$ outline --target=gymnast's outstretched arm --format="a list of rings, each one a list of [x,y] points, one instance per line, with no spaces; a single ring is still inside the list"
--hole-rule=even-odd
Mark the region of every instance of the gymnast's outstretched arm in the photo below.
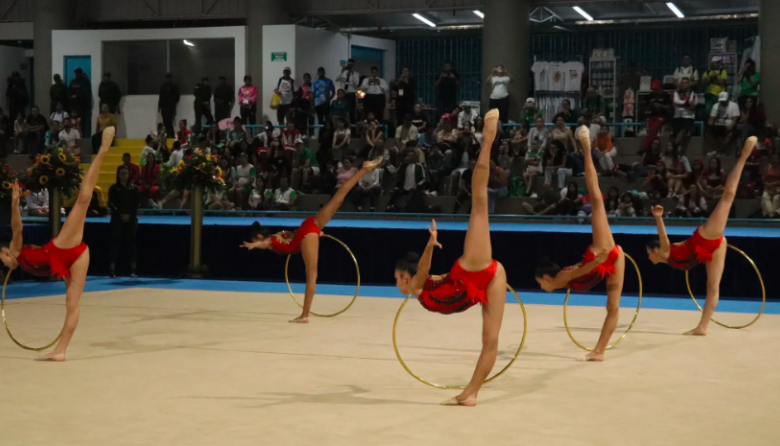
[[[430,238],[422,255],[418,263],[418,269],[410,284],[413,291],[414,290],[422,289],[428,277],[430,271],[433,252],[435,247],[442,248],[442,245],[437,240],[437,228],[436,221],[432,219],[432,224],[429,228]]]
[[[554,289],[566,288],[569,282],[573,280],[586,275],[590,273],[608,258],[609,251],[605,249],[598,252],[594,260],[584,264],[578,268],[562,270],[557,274],[554,280]]]
[[[656,220],[658,234],[662,253],[669,253],[671,245],[670,244],[663,219],[664,208],[658,205],[652,208],[652,213]]]

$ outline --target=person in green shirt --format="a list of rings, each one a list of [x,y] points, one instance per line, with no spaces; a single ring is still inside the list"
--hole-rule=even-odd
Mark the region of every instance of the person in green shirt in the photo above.
[[[318,160],[316,158],[314,151],[304,145],[302,139],[295,140],[295,151],[293,155],[294,165],[291,177],[291,182],[293,189],[301,190],[310,189],[310,185],[309,180],[311,176],[318,175],[320,171]]]
[[[543,117],[541,112],[536,105],[535,98],[529,97],[526,101],[525,105],[521,113],[520,119],[520,123],[525,125],[529,129],[533,127],[535,120],[539,117]]]
[[[607,109],[606,102],[597,90],[593,86],[589,86],[586,94],[583,99],[582,110],[582,114],[590,114],[593,119],[606,115]]]
[[[744,105],[745,101],[748,97],[753,98],[753,103],[757,103],[758,93],[758,89],[761,82],[761,76],[759,72],[756,72],[756,64],[752,59],[748,59],[745,65],[745,69],[740,79],[741,90],[740,91],[739,104]]]
[[[701,83],[705,89],[705,116],[710,116],[713,106],[718,103],[720,93],[724,92],[726,88],[726,82],[728,78],[728,73],[723,67],[722,58],[719,56],[714,56],[711,62],[711,70],[704,73],[701,79]]]

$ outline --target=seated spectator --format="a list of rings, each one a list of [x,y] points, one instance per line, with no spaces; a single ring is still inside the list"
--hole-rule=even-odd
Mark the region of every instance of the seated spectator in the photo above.
[[[227,199],[227,191],[223,190],[218,191],[208,191],[206,198],[205,204],[207,209],[212,210],[226,210],[230,211],[235,209],[235,205]],[[251,205],[250,201],[249,206],[250,209],[254,209]]]
[[[472,126],[475,122],[475,120],[479,115],[477,111],[473,109],[469,103],[463,103],[461,106],[462,111],[457,115],[459,129],[463,128],[464,124],[468,121]]]
[[[526,101],[523,109],[520,116],[519,123],[522,124],[529,129],[533,127],[535,122],[537,118],[542,118],[542,114],[539,108],[537,108],[535,98],[529,97]]]
[[[531,128],[528,135],[529,147],[530,149],[530,142],[535,140],[539,141],[541,149],[546,150],[549,143],[549,133],[544,125],[544,121],[542,117],[538,117],[534,123],[534,127]],[[564,153],[566,153],[565,144],[564,147]]]
[[[100,113],[96,119],[96,133],[102,133],[102,131],[109,127],[116,127],[117,123],[116,116],[110,112],[108,104],[103,103],[100,108]]]
[[[164,166],[167,169],[169,169],[177,167],[183,159],[184,151],[183,151],[179,142],[175,141],[172,146],[168,161]]]
[[[526,195],[533,198],[537,198],[537,194],[533,192],[535,181],[538,175],[544,172],[543,164],[542,164],[544,152],[541,148],[541,143],[537,140],[532,143],[525,155],[525,161],[526,167],[523,174],[526,187]]]
[[[179,143],[183,149],[190,148],[193,143],[193,134],[187,127],[187,120],[180,120],[178,124],[178,130],[176,133],[176,139]]]
[[[304,145],[303,141],[300,138],[295,144],[295,151],[293,159],[293,167],[291,176],[291,180],[293,188],[299,190],[311,191],[310,178],[319,174],[320,170],[317,158],[314,156],[314,152]]]
[[[662,89],[662,82],[657,80],[651,83],[652,94],[648,95],[645,101],[644,117],[646,121],[647,134],[642,149],[639,154],[643,154],[658,137],[664,124],[670,121],[674,111],[672,97]]]
[[[340,119],[344,120],[347,123],[349,123],[350,102],[346,100],[345,93],[343,89],[338,89],[336,94],[336,98],[331,102],[331,118],[336,121]]]
[[[45,135],[49,128],[48,122],[44,116],[40,114],[40,110],[37,106],[33,106],[30,115],[27,117],[24,128],[24,141],[25,153],[32,154],[39,154],[43,152],[45,145]]]
[[[162,123],[158,123],[155,131],[151,133],[155,143],[156,143],[159,150],[163,148],[168,149],[168,136],[166,132],[165,125]],[[211,127],[216,128],[216,132],[219,133],[219,129],[216,124]]]
[[[287,158],[285,149],[280,145],[278,145],[272,142],[273,151],[265,170],[265,186],[273,189],[280,185],[280,180],[283,176],[289,178],[291,174],[292,166],[291,158]]]
[[[380,142],[384,142],[384,135],[382,131],[379,127],[377,122],[375,121],[370,123],[368,128],[364,134],[364,145],[360,152],[359,151],[359,156],[362,158],[366,157],[368,153],[376,144]],[[416,139],[415,142],[416,145]]]
[[[74,127],[70,118],[65,118],[63,122],[63,128],[59,134],[59,141],[61,146],[75,156],[79,156],[81,151],[80,146],[80,142],[81,136],[79,131]]]
[[[561,143],[555,140],[550,146],[550,150],[546,151],[545,155],[543,159],[543,164],[545,176],[545,187],[550,187],[552,182],[553,176],[557,176],[558,180],[557,185],[558,189],[565,187],[566,179],[572,175],[572,169],[568,163],[568,158]]]
[[[465,122],[461,131],[460,136],[457,142],[457,147],[463,149],[464,156],[468,155],[468,159],[477,158],[477,154],[481,146],[473,130],[470,122]]]
[[[16,118],[13,124],[14,146],[13,154],[18,154],[24,152],[24,142],[26,127],[26,121],[24,116],[20,113]]]
[[[474,127],[474,135],[480,146],[483,141],[483,137],[484,119],[482,116],[477,116],[474,122],[473,129]]]
[[[697,158],[693,162],[691,166],[691,171],[689,175],[684,184],[685,188],[689,188],[691,184],[698,184],[704,172],[704,167],[703,163],[701,159]]]
[[[72,124],[77,130],[78,128],[80,132],[82,128],[82,120],[79,114],[76,110],[72,110],[70,114],[71,116]]]
[[[338,171],[339,167],[338,162],[334,160],[327,163],[321,171],[321,179],[320,179],[322,190],[331,193],[336,188]]]
[[[417,142],[420,135],[417,128],[413,123],[413,118],[411,114],[407,114],[407,115],[403,117],[403,121],[402,125],[398,126],[395,133],[395,138],[397,142],[399,147],[405,147],[407,143],[411,140]]]
[[[412,116],[411,114],[412,123],[415,127],[417,131],[418,135],[422,136],[431,125],[427,116],[423,111],[422,104],[418,103],[414,105]]]
[[[131,155],[128,153],[124,153],[122,158],[123,160],[123,164],[117,167],[117,175],[119,175],[119,171],[124,168],[128,170],[129,175],[128,180],[131,184],[138,184],[140,180],[140,167],[137,165],[131,162]]]
[[[297,194],[295,190],[289,187],[289,183],[287,177],[282,177],[280,180],[280,187],[275,190],[272,197],[271,197],[260,207],[265,210],[288,211],[293,207],[297,198]],[[265,193],[268,195],[268,188]]]
[[[293,150],[295,142],[296,141],[301,138],[301,133],[295,126],[294,122],[288,122],[285,129],[282,131],[281,140],[282,144],[285,149],[289,148]]]
[[[24,210],[26,210],[30,216],[45,217],[49,216],[49,196],[48,189],[43,189],[38,192],[30,191],[25,198],[25,205]]]
[[[618,207],[616,215],[622,217],[637,217],[637,212],[634,205],[634,201],[632,193],[626,191],[621,197]]]
[[[669,174],[667,177],[669,193],[671,197],[679,197],[686,193],[686,189],[685,185],[689,178],[689,174],[685,170],[684,163],[680,162],[671,169],[669,169]]]
[[[572,109],[571,103],[569,99],[563,99],[560,106],[560,110],[556,116],[557,117],[563,117],[565,124],[576,124],[578,117],[577,113]],[[556,119],[553,120],[555,123]]]
[[[156,159],[156,152],[152,151],[146,153],[143,157],[144,163],[140,170],[139,185],[139,190],[142,200],[148,200],[152,207],[156,207],[156,201],[159,200],[160,190],[160,167]]]
[[[691,172],[691,166],[688,158],[680,154],[681,147],[670,141],[667,145],[661,159],[664,163],[667,169],[670,170],[676,169],[677,164],[682,163],[684,166],[686,172]]]
[[[514,152],[510,152],[510,145],[508,140],[503,140],[500,144],[498,153],[496,157],[497,165],[505,170],[509,172],[511,168],[514,156]]]
[[[367,111],[366,119],[359,122],[356,129],[361,135],[367,131],[370,127],[372,123],[376,123],[379,127],[379,122],[376,118],[373,112]]]
[[[761,172],[763,152],[759,147],[764,144],[757,143],[746,162],[743,171],[738,190],[739,198],[746,198],[750,199],[755,198],[756,193],[760,191],[761,187]]]
[[[458,194],[456,198],[456,203],[454,209],[453,214],[458,214],[464,206],[468,200],[470,200],[472,196],[472,177],[477,163],[475,158],[469,162],[468,168],[460,176],[458,188]],[[471,209],[465,209],[464,212],[469,213]]]
[[[739,146],[743,145],[745,140],[751,136],[757,136],[766,126],[766,117],[763,110],[763,106],[759,106],[752,97],[747,97],[744,102],[744,104],[740,111],[740,116],[738,124],[738,128],[740,133],[740,139]]]
[[[656,165],[655,170],[649,174],[644,183],[645,188],[649,196],[653,199],[665,198],[669,194],[668,185],[668,179],[669,173],[666,168],[665,164],[660,160]]]
[[[247,132],[243,125],[242,119],[240,117],[236,117],[233,121],[233,128],[228,131],[226,141],[226,148],[230,150],[232,155],[235,157],[238,155],[237,151],[240,146],[242,141],[248,141]]]
[[[614,186],[609,188],[605,198],[605,208],[609,217],[613,217],[618,216],[619,209],[621,202],[621,198],[620,193],[618,188]]]
[[[776,218],[780,217],[780,155],[773,153],[770,157],[768,165],[764,169],[762,175],[762,179],[764,190],[761,200],[762,210],[764,218]]]
[[[721,163],[720,159],[716,157],[711,157],[709,163],[709,167],[703,173],[699,183],[699,188],[705,197],[711,199],[720,199],[725,188],[726,172],[721,167]]]
[[[737,138],[736,126],[741,115],[738,105],[736,103],[729,101],[729,95],[726,91],[719,94],[719,101],[717,105],[713,106],[708,122],[708,128],[712,136],[715,140],[715,149],[707,154],[711,157],[715,156],[719,153],[723,153],[727,147],[733,143]]]
[[[262,175],[258,175],[256,178],[254,187],[253,187],[248,200],[248,205],[250,209],[255,209],[260,210],[264,209],[264,197],[267,191],[272,195],[273,191],[270,188],[266,191],[264,178]]]
[[[488,195],[489,203],[488,207],[490,215],[495,212],[495,203],[497,199],[502,199],[507,197],[509,192],[508,186],[509,184],[508,176],[506,170],[496,164],[495,161],[491,160],[490,165],[490,173],[488,187]]]
[[[417,154],[412,150],[408,150],[405,155],[404,161],[398,170],[397,183],[390,200],[389,208],[394,209],[399,209],[403,212],[421,212],[423,207],[422,200],[422,195],[426,181],[424,169],[422,165],[418,163]],[[398,205],[398,200],[404,196],[408,196],[409,198],[405,207],[401,209]]]
[[[558,207],[558,198],[553,194],[546,194],[541,197],[533,204],[524,201],[521,205],[522,207],[528,215],[556,215]]]
[[[333,146],[333,138],[335,131],[334,123],[332,119],[326,119],[322,125],[318,136],[319,146],[316,155],[319,165],[323,166],[333,159],[333,154],[332,150]]]
[[[348,125],[346,120],[340,117],[336,122],[336,129],[333,136],[332,150],[333,158],[334,160],[339,161],[346,157],[351,155],[350,143],[351,141],[351,130]]]
[[[437,134],[437,143],[456,143],[458,140],[460,135],[458,130],[454,128],[451,118],[450,114],[446,114],[441,117],[440,123],[439,130]]]
[[[235,167],[236,171],[236,181],[233,187],[228,192],[229,200],[234,203],[236,208],[243,209],[246,204],[246,201],[253,186],[257,175],[255,167],[248,162],[248,155],[245,153],[241,153],[238,158],[238,165]]]
[[[432,147],[427,159],[426,165],[428,173],[430,179],[429,184],[429,190],[432,195],[436,195],[442,180],[448,172],[447,171],[447,167],[444,162],[444,156],[441,150],[441,146],[437,144]]]
[[[406,143],[406,147],[400,153],[406,153],[409,151],[413,151],[415,155],[416,162],[424,166],[425,166],[426,162],[425,152],[418,146],[416,141],[412,140]],[[393,155],[397,156],[398,154],[397,152]]]
[[[611,136],[609,133],[609,128],[605,125],[600,128],[599,133],[596,138],[595,150],[592,154],[596,157],[603,172],[612,173],[615,167],[613,159],[617,154],[617,149],[613,144]]]
[[[61,125],[64,124],[64,119],[70,117],[69,112],[65,111],[62,103],[58,102],[55,106],[55,111],[51,114],[50,119],[51,122],[57,122]]]
[[[436,127],[432,125],[428,125],[425,130],[423,134],[421,134],[419,138],[419,142],[421,146],[429,148],[436,144],[437,144],[437,136]]]
[[[589,114],[594,119],[606,115],[608,111],[606,101],[596,89],[593,85],[587,87],[587,91],[585,97],[583,98],[582,109],[582,114]]]
[[[339,188],[358,172],[357,168],[353,167],[353,158],[349,157],[343,159],[340,167],[338,168],[336,176],[336,182],[335,189]]]
[[[696,185],[692,185],[688,189],[678,200],[674,215],[680,218],[701,218],[707,216],[707,203],[705,197],[700,193],[699,189]]]
[[[582,207],[584,198],[582,194],[579,193],[579,189],[577,183],[572,181],[566,187],[561,189],[561,198],[557,206],[557,215],[563,215],[576,216]]]
[[[377,199],[382,194],[381,179],[381,175],[379,169],[375,169],[361,178],[357,185],[353,190],[351,194],[353,203],[358,212],[362,212],[363,208],[362,204],[366,198],[368,199],[371,212],[375,212]]]
[[[758,101],[759,91],[759,86],[761,83],[761,73],[756,71],[756,64],[752,59],[748,59],[745,63],[745,67],[739,80],[740,88],[740,95],[739,100],[740,104],[745,104],[748,99],[752,99],[754,103]]]
[[[130,180],[130,172],[125,165],[118,167],[116,183],[109,188],[108,196],[108,206],[111,211],[110,274],[112,278],[116,277],[116,266],[121,248],[125,255],[124,260],[130,264],[131,277],[135,277],[136,265],[136,245],[137,215],[140,204],[140,196],[138,188]]]
[[[155,160],[157,159],[158,153],[156,149],[156,143],[152,135],[147,135],[145,141],[145,145],[140,155],[140,162],[139,160],[141,166],[145,166],[147,161],[147,155],[151,153],[155,155]]]
[[[558,141],[562,143],[568,153],[574,152],[577,145],[577,141],[575,141],[573,132],[567,125],[566,118],[560,114],[553,119],[556,125],[549,133],[549,139],[552,141]]]
[[[47,149],[51,149],[60,146],[59,135],[61,131],[60,128],[59,121],[53,121],[50,126],[49,130],[46,132],[45,139],[45,145]]]
[[[528,150],[529,144],[528,132],[526,128],[521,126],[517,128],[513,133],[510,145],[514,152],[520,156],[524,156]]]
[[[281,135],[277,128],[275,129],[271,121],[265,121],[264,126],[261,131],[254,137],[252,145],[259,149],[263,149],[267,150],[269,148],[271,140],[274,138],[279,138]]]

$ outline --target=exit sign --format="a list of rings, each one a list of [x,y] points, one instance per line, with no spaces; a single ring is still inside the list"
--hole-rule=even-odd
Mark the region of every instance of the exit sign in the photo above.
[[[273,52],[271,55],[271,60],[272,62],[276,62],[278,61],[283,62],[288,60],[288,53],[286,52]]]

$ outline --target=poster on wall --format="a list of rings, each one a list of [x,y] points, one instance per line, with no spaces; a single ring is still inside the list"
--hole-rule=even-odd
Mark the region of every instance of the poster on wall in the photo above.
[[[286,62],[288,59],[288,53],[286,52],[275,52],[271,53],[271,61],[274,62]]]

